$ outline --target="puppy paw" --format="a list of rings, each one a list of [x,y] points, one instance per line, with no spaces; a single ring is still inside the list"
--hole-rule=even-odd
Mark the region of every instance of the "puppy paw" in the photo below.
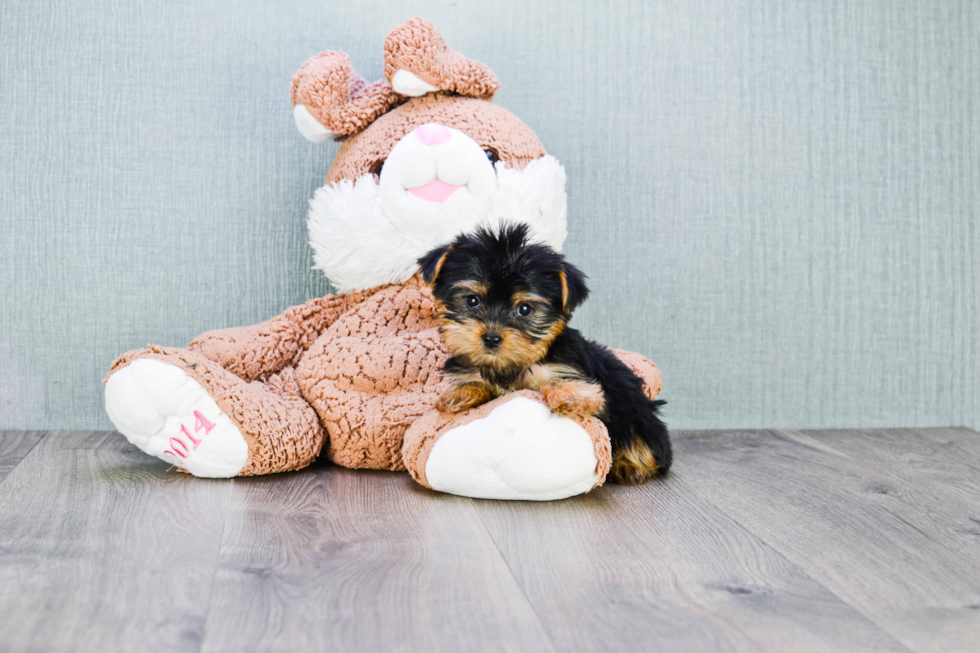
[[[470,383],[452,388],[446,392],[438,399],[436,406],[439,411],[446,413],[458,413],[483,404],[492,399],[489,389],[483,384]]]
[[[547,385],[542,388],[542,393],[549,408],[552,412],[561,416],[585,416],[596,415],[601,412],[604,406],[604,394],[599,384],[582,381],[566,381],[555,384]]]

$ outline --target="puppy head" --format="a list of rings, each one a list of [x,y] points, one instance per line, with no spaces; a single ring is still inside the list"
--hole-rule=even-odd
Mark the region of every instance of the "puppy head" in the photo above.
[[[554,250],[544,244],[528,243],[529,233],[527,225],[506,225],[496,232],[484,228],[461,236],[448,245],[434,249],[419,260],[423,279],[432,286],[433,293],[440,306],[442,321],[441,332],[449,350],[463,365],[494,369],[500,372],[515,372],[526,368],[544,358],[552,341],[562,332],[574,309],[586,299],[588,291],[584,275]]]

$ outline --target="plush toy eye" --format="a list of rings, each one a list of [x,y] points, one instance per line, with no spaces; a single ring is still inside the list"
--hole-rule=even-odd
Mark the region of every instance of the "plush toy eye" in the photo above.
[[[484,150],[486,156],[491,165],[495,164],[496,162],[500,160],[499,155],[493,150],[488,148]]]
[[[370,168],[369,172],[380,178],[386,160],[382,160],[377,162]]]
[[[531,314],[533,308],[529,303],[523,303],[518,306],[517,311],[518,315],[523,316],[521,317],[526,317]]]
[[[480,306],[481,302],[479,298],[475,295],[468,295],[465,299],[467,306],[471,308],[475,308]]]

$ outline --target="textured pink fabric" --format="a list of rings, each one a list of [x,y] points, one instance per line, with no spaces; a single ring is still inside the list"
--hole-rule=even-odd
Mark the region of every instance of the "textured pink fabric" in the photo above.
[[[181,368],[206,389],[222,411],[237,425],[248,445],[249,457],[239,476],[247,476],[294,470],[306,467],[319,455],[325,440],[325,433],[313,409],[301,394],[294,369],[289,366],[266,376],[264,382],[247,382],[199,353],[182,349],[150,346],[146,349],[128,352],[115,361],[110,368],[110,375],[137,359],[150,358]]]
[[[341,52],[325,51],[307,60],[293,78],[291,93],[292,106],[303,105],[317,121],[339,136],[347,136],[362,130],[383,114],[407,99],[392,90],[390,82],[397,69],[404,69],[445,92],[487,100],[491,100],[498,86],[496,76],[483,64],[470,60],[451,49],[431,23],[420,18],[414,18],[391,30],[385,42],[385,78],[370,84],[353,70],[349,57]]]
[[[384,77],[390,83],[397,70],[405,69],[431,85],[444,91],[486,100],[491,100],[499,85],[495,74],[485,65],[466,58],[449,47],[441,35],[429,21],[416,16],[392,30],[385,41]]]
[[[139,358],[153,358],[182,368],[208,390],[220,408],[237,424],[249,445],[249,458],[241,476],[299,469],[313,461],[325,446],[328,459],[347,467],[398,470],[407,468],[424,483],[424,463],[434,442],[449,429],[483,416],[497,405],[521,395],[541,401],[540,394],[527,391],[511,394],[461,415],[445,416],[432,407],[449,385],[440,371],[448,355],[437,329],[437,307],[428,288],[416,277],[409,282],[340,297],[330,296],[290,309],[282,315],[255,326],[211,332],[196,338],[189,350],[153,347],[125,354],[113,364],[110,374]],[[611,461],[608,437],[600,421],[585,417],[579,421],[593,439],[599,464],[596,472],[604,479]],[[653,383],[659,384],[659,373],[654,365],[638,354],[616,353]]]
[[[662,389],[662,379],[660,370],[654,363],[642,355],[637,353],[616,349],[612,349],[616,356],[644,381],[643,391],[645,395],[650,399],[655,401]]]
[[[383,80],[370,84],[353,71],[348,56],[340,52],[329,51],[321,53],[305,62],[293,79],[291,91],[292,105],[304,105],[312,116],[328,129],[339,135],[347,135],[363,129],[379,116],[404,100],[392,90],[387,81]]]
[[[189,344],[188,349],[200,353],[206,358],[216,362],[239,377],[248,381],[263,379],[288,366],[295,367],[317,337],[346,311],[369,296],[370,291],[337,296],[329,295],[289,309],[283,314],[256,325],[211,331],[197,337]]]
[[[425,96],[411,99],[381,116],[367,128],[351,137],[342,145],[326,178],[327,183],[356,178],[368,173],[385,160],[393,147],[401,138],[423,124],[435,122],[457,129],[471,138],[484,149],[493,150],[508,167],[522,169],[531,161],[545,155],[546,151],[535,133],[517,117],[495,104],[482,100],[431,92]]]
[[[312,346],[297,369],[297,377],[306,399],[315,407],[329,435],[327,454],[332,461],[345,466],[381,469],[404,469],[401,452],[404,433],[415,419],[429,410],[448,385],[442,378],[441,369],[448,355],[437,329],[437,307],[429,290],[417,277],[404,285],[393,285],[380,290],[340,318]]]

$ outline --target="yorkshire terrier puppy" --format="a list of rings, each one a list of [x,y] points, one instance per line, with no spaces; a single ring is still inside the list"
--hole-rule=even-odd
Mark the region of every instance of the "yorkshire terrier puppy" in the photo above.
[[[611,440],[613,460],[610,477],[619,484],[636,485],[669,468],[672,456],[668,431],[656,413],[664,401],[652,401],[643,394],[643,381],[605,347],[584,338],[576,329],[566,327],[573,310],[589,296],[584,275],[549,246],[530,242],[526,225],[504,226],[498,233],[483,228],[430,252],[418,260],[424,281],[430,285],[440,308],[440,330],[451,356],[444,369],[455,385],[440,398],[436,406],[443,412],[457,412],[478,406],[502,394],[522,389],[540,390],[549,408],[558,415],[594,415],[606,425]]]

